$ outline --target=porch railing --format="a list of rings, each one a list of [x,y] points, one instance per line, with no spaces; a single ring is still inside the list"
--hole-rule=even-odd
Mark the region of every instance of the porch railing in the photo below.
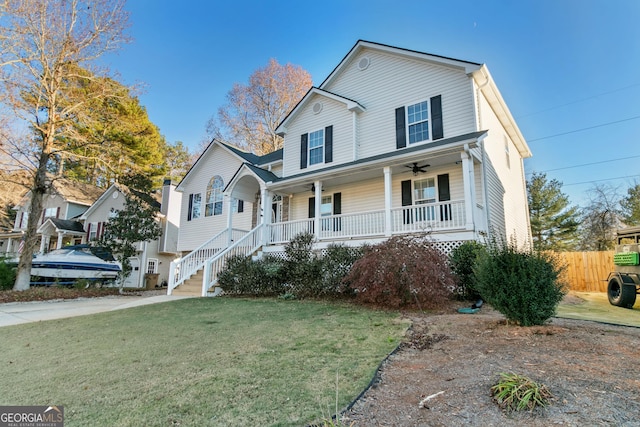
[[[171,295],[173,289],[180,285],[204,266],[206,261],[212,258],[219,252],[225,249],[229,246],[229,241],[234,242],[239,240],[249,232],[232,228],[230,237],[229,230],[225,229],[187,255],[178,260],[171,263],[170,268],[168,288],[168,294]]]
[[[206,261],[204,266],[204,270],[202,290],[202,296],[208,296],[210,288],[214,287],[217,283],[219,273],[224,269],[229,258],[236,255],[248,256],[259,250],[262,247],[264,226],[260,225],[255,228],[236,241],[230,246]]]
[[[466,218],[465,205],[464,201],[448,201],[444,202],[425,204],[392,209],[392,225],[393,233],[397,234],[427,231],[435,231],[453,229],[464,228],[466,224]]]
[[[339,239],[357,237],[382,236],[386,234],[385,225],[385,210],[326,216],[319,219],[320,228],[316,233],[315,228],[316,221],[312,218],[302,220],[274,223],[267,226],[268,242],[274,244],[281,244],[289,242],[293,237],[303,232],[309,232],[315,234],[320,240]],[[391,234],[398,234],[431,231],[440,231],[464,228],[466,224],[466,214],[464,201],[449,201],[391,209]]]

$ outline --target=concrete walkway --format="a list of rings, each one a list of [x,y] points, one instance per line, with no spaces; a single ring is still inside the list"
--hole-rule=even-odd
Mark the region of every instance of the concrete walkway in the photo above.
[[[42,321],[65,318],[123,309],[144,305],[172,301],[190,297],[180,296],[157,295],[155,296],[112,296],[96,298],[82,298],[70,300],[39,301],[29,302],[20,302],[0,304],[0,327]]]
[[[603,323],[636,327],[640,327],[640,297],[636,298],[636,303],[632,309],[617,307],[610,304],[606,293],[588,292],[571,292],[569,297],[562,301],[558,307],[556,317],[571,319],[595,321]]]

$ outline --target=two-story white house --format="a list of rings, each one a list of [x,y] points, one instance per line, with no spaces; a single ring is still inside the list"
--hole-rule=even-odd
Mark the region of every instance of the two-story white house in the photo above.
[[[481,240],[493,232],[524,246],[530,242],[530,232],[523,159],[532,156],[528,146],[485,65],[359,40],[321,85],[311,89],[276,130],[284,139],[283,149],[261,157],[241,151],[219,141],[213,141],[176,189],[184,193],[178,247],[184,257],[172,266],[168,292],[196,292],[204,297],[215,290],[217,274],[230,254],[278,251],[294,236],[306,230],[316,235],[319,249],[335,241],[351,245],[374,243],[398,234],[428,233],[445,252],[468,240]]]

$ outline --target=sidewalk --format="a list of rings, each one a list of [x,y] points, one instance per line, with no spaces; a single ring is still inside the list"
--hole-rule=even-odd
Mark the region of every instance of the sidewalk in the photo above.
[[[20,302],[0,304],[0,327],[27,323],[72,317],[122,309],[144,305],[172,301],[190,297],[180,296],[157,295],[155,296],[112,296],[96,298],[82,298],[70,300],[39,301],[29,302]]]

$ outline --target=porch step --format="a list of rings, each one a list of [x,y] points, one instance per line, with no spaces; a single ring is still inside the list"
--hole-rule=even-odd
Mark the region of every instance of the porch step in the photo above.
[[[182,284],[174,289],[173,288],[172,295],[191,296],[201,296],[202,290],[202,285],[204,270],[200,270],[195,274],[193,275]]]

